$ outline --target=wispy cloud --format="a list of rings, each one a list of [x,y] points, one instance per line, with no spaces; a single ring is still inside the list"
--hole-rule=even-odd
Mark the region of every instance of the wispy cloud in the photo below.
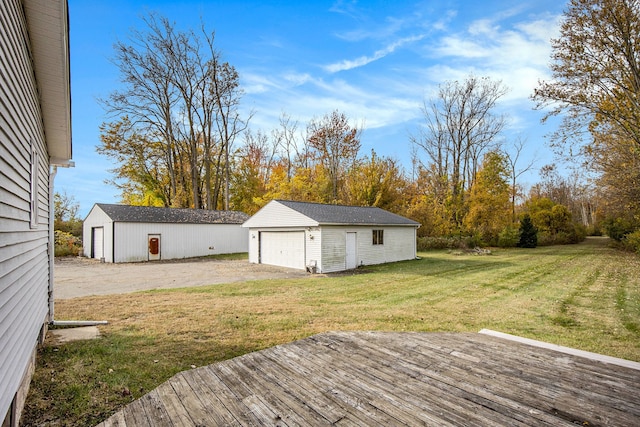
[[[354,18],[358,19],[363,15],[359,11],[357,5],[357,0],[337,0],[329,9],[330,12],[346,15]]]
[[[526,99],[530,96],[539,79],[547,78],[548,72],[548,63],[551,51],[549,40],[556,35],[558,27],[557,17],[550,16],[546,19],[517,22],[506,25],[498,19],[485,19],[477,20],[469,24],[465,31],[443,37],[439,41],[430,51],[431,55],[445,62],[456,65],[458,69],[502,80],[511,90],[504,100]]]
[[[397,49],[407,44],[415,42],[423,39],[426,35],[418,35],[416,36],[412,36],[400,39],[388,45],[384,48],[376,51],[372,56],[364,56],[351,60],[345,60],[335,63],[327,65],[323,67],[327,72],[334,73],[364,66],[370,63],[378,60],[392,53]]]

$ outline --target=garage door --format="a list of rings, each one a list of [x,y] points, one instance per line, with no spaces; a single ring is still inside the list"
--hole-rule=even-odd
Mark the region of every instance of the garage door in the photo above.
[[[303,230],[298,232],[260,232],[260,263],[299,269],[305,269],[305,255],[304,251],[305,245],[305,234]]]

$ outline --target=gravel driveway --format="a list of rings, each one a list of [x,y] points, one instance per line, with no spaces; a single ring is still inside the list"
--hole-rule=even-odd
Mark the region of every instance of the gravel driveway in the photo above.
[[[311,277],[305,271],[258,264],[251,264],[246,260],[216,260],[207,258],[141,263],[123,263],[119,264],[103,263],[93,259],[68,257],[55,260],[54,279],[54,299],[65,299],[94,295],[120,294],[144,290],[174,288],[207,285],[252,280],[303,277]]]

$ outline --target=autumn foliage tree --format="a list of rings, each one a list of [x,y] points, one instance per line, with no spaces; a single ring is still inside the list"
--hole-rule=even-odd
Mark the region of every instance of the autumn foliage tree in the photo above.
[[[309,145],[317,154],[319,159],[328,175],[331,185],[331,191],[329,201],[339,201],[341,188],[343,180],[349,169],[355,162],[360,148],[359,129],[351,126],[346,115],[335,110],[319,119],[313,119],[309,124],[307,130]]]
[[[509,167],[505,157],[498,152],[494,151],[485,155],[480,169],[477,174],[469,195],[469,208],[464,220],[467,229],[479,235],[483,242],[496,245],[500,232],[511,223],[511,206],[510,201],[511,191],[509,183]]]
[[[404,194],[404,190],[407,184],[401,168],[396,160],[378,156],[373,149],[370,156],[356,162],[347,177],[346,188],[346,199],[349,204],[361,206],[373,206],[396,212],[402,212],[406,205]]]
[[[566,150],[566,143],[587,141],[582,150],[586,165],[599,175],[598,184],[610,215],[638,217],[640,213],[638,186],[640,174],[640,36],[640,3],[635,0],[570,0],[560,27],[560,36],[552,41],[552,79],[540,83],[533,96],[539,108],[551,108],[549,115],[561,115],[563,119],[561,127],[555,135],[555,146],[565,153],[575,154],[576,150]]]
[[[113,120],[102,125],[101,144],[97,151],[116,161],[116,180],[120,179],[123,201],[135,204],[160,204],[167,206],[214,209],[228,205],[228,188],[230,181],[230,150],[236,137],[247,126],[238,114],[238,104],[243,92],[239,85],[239,75],[233,66],[223,60],[214,43],[214,35],[203,28],[201,34],[191,31],[178,31],[168,19],[151,14],[143,20],[147,26],[146,31],[134,31],[129,42],[117,41],[113,61],[120,71],[122,84],[120,89],[112,92],[102,103]]]
[[[425,126],[417,134],[411,136],[411,142],[418,148],[422,172],[432,175],[429,179],[432,183],[445,186],[438,191],[440,199],[439,203],[447,205],[453,227],[461,229],[465,213],[466,195],[473,184],[479,164],[484,154],[497,146],[497,137],[505,126],[505,118],[493,112],[497,102],[507,92],[502,84],[487,78],[470,77],[463,81],[451,81],[443,83],[439,88],[438,95],[424,104],[423,111]]]

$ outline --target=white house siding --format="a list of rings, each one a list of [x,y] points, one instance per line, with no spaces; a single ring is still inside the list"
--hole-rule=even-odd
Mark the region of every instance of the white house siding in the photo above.
[[[289,208],[276,201],[272,201],[261,209],[261,210],[245,222],[242,226],[249,228],[262,228],[277,227],[285,223],[289,227],[307,227],[318,226],[317,222],[304,215]]]
[[[259,263],[259,229],[249,229],[248,238],[248,254],[249,262],[255,264]]]
[[[357,265],[368,265],[407,260],[415,258],[416,252],[415,241],[416,227],[365,226],[361,227],[353,226],[322,226],[322,261],[319,272],[326,273],[346,270],[346,232],[357,232]],[[384,245],[372,245],[372,229],[384,230]]]
[[[415,242],[416,242],[416,227],[370,227],[367,231],[362,233],[362,240],[358,235],[358,250],[359,262],[365,265],[370,264],[378,264],[411,259],[415,258],[416,252]],[[373,245],[372,240],[372,229],[380,229],[384,230],[384,244],[380,245]]]
[[[3,0],[0,4],[0,123],[0,423],[8,411],[25,375],[32,364],[34,351],[48,314],[49,259],[48,255],[49,159],[45,142],[38,96],[29,51],[25,19],[21,2],[17,0]],[[38,201],[37,222],[35,228],[30,227],[31,159],[31,143],[37,152],[38,168],[37,197]]]
[[[322,233],[321,229],[316,227],[314,228],[312,227],[308,232],[307,230],[305,238],[306,240],[306,245],[305,249],[306,253],[306,258],[305,263],[308,267],[314,265],[316,268],[316,272],[321,272],[322,241]]]
[[[248,251],[248,231],[237,224],[187,224],[165,223],[138,223],[116,222],[113,243],[115,247],[115,262],[136,262],[148,260],[148,234],[161,234],[160,243],[161,259],[175,259],[227,253],[240,253]],[[105,240],[107,240],[107,233],[105,229]]]
[[[113,263],[113,249],[112,245],[113,239],[113,223],[109,216],[98,206],[94,206],[86,218],[83,223],[83,254],[88,258],[92,256],[92,253],[95,253],[95,248],[92,248],[92,229],[102,227],[103,229],[103,256],[106,262]]]
[[[322,237],[321,258],[322,259],[320,272],[326,273],[346,270],[346,231],[358,231],[353,227],[347,227],[325,226],[321,228]],[[359,232],[357,238],[358,245],[362,239]]]

